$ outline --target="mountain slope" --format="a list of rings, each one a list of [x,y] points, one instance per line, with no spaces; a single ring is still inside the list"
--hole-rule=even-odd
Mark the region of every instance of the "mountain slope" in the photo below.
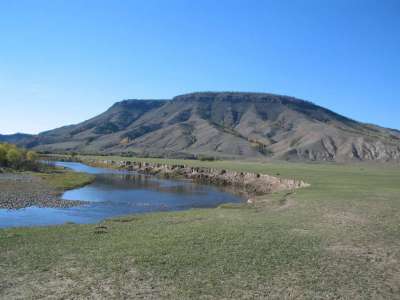
[[[286,96],[257,93],[222,93],[206,92],[182,95],[170,100],[129,100],[117,103],[104,113],[92,119],[77,125],[68,126],[43,133],[31,140],[27,145],[43,151],[76,151],[90,153],[135,153],[141,155],[183,156],[206,155],[224,157],[252,157],[294,160],[321,160],[336,161],[359,160],[378,160],[383,161],[400,160],[400,131],[360,123],[309,102]]]

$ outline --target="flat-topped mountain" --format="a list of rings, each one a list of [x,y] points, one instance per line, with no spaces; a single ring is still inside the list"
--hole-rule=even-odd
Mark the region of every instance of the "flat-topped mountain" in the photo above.
[[[343,161],[354,160],[374,160],[385,161],[400,160],[400,131],[354,121],[310,102],[287,96],[261,93],[205,92],[178,96],[170,100],[126,100],[115,104],[103,114],[79,124],[67,126],[39,134],[28,141],[23,140],[24,145],[38,150],[58,152],[73,151],[88,153],[120,154],[125,153],[154,156],[194,156],[201,155],[223,157],[258,158],[267,158],[291,160]]]

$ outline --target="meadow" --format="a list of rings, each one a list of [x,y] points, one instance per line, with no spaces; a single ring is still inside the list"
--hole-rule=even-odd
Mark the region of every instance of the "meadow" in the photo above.
[[[282,162],[199,161],[108,157],[97,157],[103,160],[135,160],[208,167],[264,173],[282,177],[303,179],[312,185],[292,194],[276,193],[258,197],[254,204],[224,205],[215,209],[196,209],[179,212],[166,212],[122,217],[91,225],[66,224],[61,226],[30,228],[17,228],[0,230],[0,298],[8,299],[23,298],[92,298],[117,299],[125,298],[146,299],[311,299],[400,299],[400,167],[395,165],[378,165],[356,164],[349,165],[292,163]]]

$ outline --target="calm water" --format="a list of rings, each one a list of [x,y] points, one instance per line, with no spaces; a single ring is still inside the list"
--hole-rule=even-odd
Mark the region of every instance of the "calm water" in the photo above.
[[[80,163],[64,162],[57,162],[56,165],[66,167],[75,171],[95,174],[96,178],[93,183],[85,187],[65,192],[61,198],[68,200],[81,200],[90,201],[87,205],[69,208],[44,208],[32,207],[15,210],[0,209],[0,228],[20,226],[34,226],[62,224],[66,222],[83,223],[95,223],[107,218],[129,214],[153,212],[160,211],[183,210],[193,208],[215,207],[223,203],[232,202],[241,202],[242,198],[226,192],[214,186],[196,184],[186,180],[170,180],[160,179],[153,176],[140,175],[132,172],[121,171],[91,167]]]

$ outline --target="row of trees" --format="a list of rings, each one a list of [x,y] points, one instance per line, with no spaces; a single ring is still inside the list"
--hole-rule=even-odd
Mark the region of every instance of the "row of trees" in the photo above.
[[[0,143],[0,167],[7,167],[17,169],[23,169],[32,170],[37,168],[37,162],[39,158],[38,154],[33,151],[28,151],[24,149],[19,148],[12,144]]]

